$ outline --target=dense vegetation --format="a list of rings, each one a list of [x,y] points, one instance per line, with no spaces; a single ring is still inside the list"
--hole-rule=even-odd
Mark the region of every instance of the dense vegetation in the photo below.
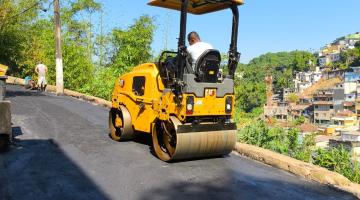
[[[62,29],[62,40],[64,71],[64,80],[65,88],[71,89],[87,93],[107,99],[109,100],[115,78],[119,75],[130,70],[132,67],[144,62],[149,61],[152,57],[151,45],[155,27],[153,18],[148,16],[142,16],[135,20],[131,26],[127,27],[115,28],[107,34],[100,34],[94,31],[94,24],[91,23],[91,17],[97,12],[101,11],[101,4],[93,0],[75,0],[71,1],[64,1],[61,11]],[[34,66],[41,61],[49,67],[48,80],[50,84],[54,84],[55,80],[55,50],[52,13],[43,14],[42,10],[52,7],[50,3],[37,4],[38,0],[4,0],[0,2],[0,63],[10,66],[10,74],[18,77],[32,76],[35,80]]]
[[[305,71],[313,67],[316,62],[316,57],[311,53],[304,51],[293,51],[291,52],[267,53],[251,60],[248,65],[240,65],[238,71],[241,76],[237,81],[236,93],[237,107],[239,111],[252,112],[254,109],[257,110],[264,105],[266,97],[265,95],[266,89],[264,79],[266,74],[272,74],[274,81],[274,90],[278,90],[282,88],[289,88],[293,87],[292,79],[294,71]]]
[[[341,60],[333,64],[331,64],[329,65],[335,68],[346,69],[349,67],[354,66],[360,66],[360,42],[357,42],[354,49],[349,49],[346,51],[341,52],[340,59]]]
[[[278,127],[269,127],[263,121],[259,121],[244,128],[239,131],[238,136],[239,141],[268,149],[303,161],[312,163],[328,169],[342,174],[350,180],[360,184],[360,163],[351,160],[350,152],[346,150],[343,146],[327,150],[315,148],[314,134],[308,135],[299,140],[299,130],[292,128],[288,130]]]

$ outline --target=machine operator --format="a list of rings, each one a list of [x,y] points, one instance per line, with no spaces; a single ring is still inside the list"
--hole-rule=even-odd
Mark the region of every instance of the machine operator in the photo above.
[[[205,51],[209,49],[213,49],[212,45],[201,41],[200,37],[197,32],[193,31],[188,34],[188,41],[190,46],[186,48],[191,57],[192,66],[195,71],[195,69],[194,68],[197,60]]]

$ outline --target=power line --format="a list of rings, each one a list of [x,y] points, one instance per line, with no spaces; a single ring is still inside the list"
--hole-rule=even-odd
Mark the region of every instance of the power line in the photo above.
[[[27,12],[40,5],[42,1],[40,0],[24,10],[8,18],[8,20],[14,19],[15,18],[21,15],[26,13]],[[53,1],[51,1],[48,7],[48,9],[40,9],[45,12],[50,9],[50,7],[53,3]]]
[[[28,8],[8,18],[8,19],[12,19],[17,17],[29,11],[40,4],[40,1],[37,2]]]

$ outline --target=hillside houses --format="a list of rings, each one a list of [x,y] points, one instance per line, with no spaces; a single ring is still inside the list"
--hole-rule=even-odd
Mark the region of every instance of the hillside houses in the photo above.
[[[318,66],[313,70],[297,72],[293,75],[293,88],[284,88],[273,95],[272,86],[272,75],[267,75],[266,83],[267,95],[267,101],[264,107],[264,117],[269,124],[275,123],[285,128],[295,127],[299,129],[302,137],[309,134],[316,132],[315,141],[317,147],[324,148],[336,147],[342,145],[350,151],[353,159],[360,161],[360,128],[359,124],[360,118],[360,66],[347,68],[346,70],[342,69],[340,65],[344,62],[341,57],[343,51],[354,48],[356,42],[360,41],[360,33],[356,33],[338,39],[334,42],[322,48],[318,55]],[[286,97],[290,94],[299,98],[294,101]],[[338,61],[342,61],[339,63],[333,63]]]
[[[314,93],[309,96],[301,96],[302,92],[309,87],[303,87],[306,83],[312,86],[315,84],[319,84],[321,79],[326,79],[331,72],[318,70],[307,72],[303,72],[297,73],[294,80],[295,88],[295,92],[300,97],[298,103],[292,103],[288,102],[285,94],[289,94],[290,89],[283,89],[281,93],[275,94],[268,92],[267,102],[264,106],[264,115],[267,119],[272,117],[279,121],[283,121],[284,122],[293,120],[303,116],[307,119],[308,122],[321,126],[348,124],[358,124],[357,120],[360,119],[360,67],[354,67],[347,71],[339,72],[335,72],[337,76],[340,76],[339,82],[334,82],[334,85],[327,88],[318,88]],[[268,77],[267,85],[271,84],[272,78]],[[272,89],[272,86],[267,86],[267,90]],[[344,113],[349,116],[344,117]]]
[[[332,63],[339,61],[341,58],[341,52],[348,49],[353,49],[355,46],[356,42],[360,41],[360,34],[359,32],[357,33],[348,35],[337,39],[332,43],[327,45],[321,49],[318,55],[318,63],[320,67],[324,67],[328,66]]]
[[[296,73],[295,78],[293,81],[294,83],[295,91],[296,93],[300,93],[304,91],[306,89],[310,87],[317,82],[322,78],[322,72],[321,72],[319,67],[316,67],[315,71],[301,72]]]

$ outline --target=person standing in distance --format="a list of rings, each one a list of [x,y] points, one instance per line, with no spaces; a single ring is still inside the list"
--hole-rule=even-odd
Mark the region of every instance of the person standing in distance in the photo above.
[[[46,79],[46,75],[48,71],[47,66],[41,63],[37,64],[39,65],[36,65],[35,71],[38,75],[38,89],[41,91],[45,91],[47,83]]]
[[[196,62],[201,55],[207,50],[209,49],[213,49],[212,45],[201,41],[200,37],[197,32],[193,31],[189,33],[187,37],[190,46],[186,48],[191,57],[192,66],[194,70]]]

